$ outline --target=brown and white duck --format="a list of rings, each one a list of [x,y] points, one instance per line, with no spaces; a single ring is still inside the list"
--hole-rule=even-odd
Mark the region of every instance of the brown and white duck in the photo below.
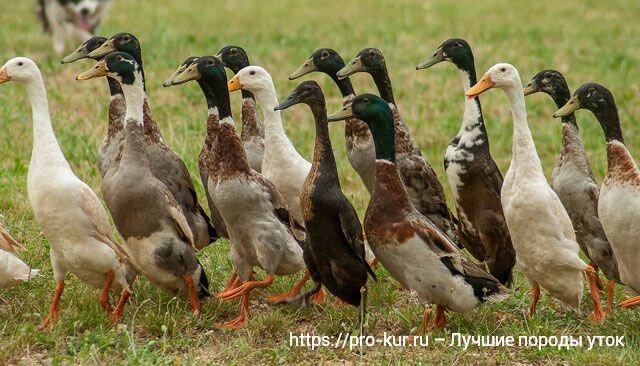
[[[388,103],[393,113],[394,119],[396,154],[397,166],[410,199],[417,210],[429,218],[444,234],[457,243],[458,241],[455,231],[454,218],[447,206],[443,188],[433,168],[427,163],[419,149],[415,146],[409,130],[399,113],[394,96],[384,57],[380,50],[373,48],[365,48],[351,61],[336,74],[340,80],[358,72],[365,72],[371,75],[377,87],[381,97]]]
[[[598,208],[599,188],[594,179],[587,155],[581,140],[574,112],[561,118],[562,126],[562,149],[557,163],[552,172],[551,180],[552,186],[568,213],[576,233],[576,239],[582,250],[590,260],[592,265],[596,270],[600,268],[609,280],[607,286],[609,310],[612,311],[614,282],[620,282],[618,263],[598,216]],[[560,72],[555,70],[542,70],[534,76],[524,89],[525,96],[539,92],[545,93],[551,97],[559,109],[569,101],[571,95],[566,80]]]
[[[275,275],[288,275],[304,270],[302,243],[298,242],[292,232],[293,220],[282,197],[271,183],[259,173],[255,172],[249,165],[243,145],[236,132],[231,112],[230,101],[225,70],[221,61],[212,55],[199,58],[173,80],[174,86],[196,79],[204,94],[209,108],[217,118],[210,119],[218,140],[213,146],[215,150],[214,155],[215,169],[209,170],[208,181],[209,191],[228,228],[231,244],[231,259],[239,281],[227,287],[218,297],[224,300],[228,300],[242,297],[241,314],[235,319],[221,325],[228,328],[238,328],[245,324],[249,316],[249,302],[251,289],[269,287],[273,283]],[[252,274],[255,266],[265,270],[266,276],[263,280],[256,280]]]
[[[186,166],[178,154],[165,143],[151,111],[146,93],[141,47],[137,38],[129,33],[118,33],[107,40],[99,47],[88,54],[87,58],[100,58],[112,52],[117,51],[125,52],[133,56],[140,68],[145,93],[144,102],[144,114],[145,140],[149,154],[149,162],[152,173],[167,187],[181,207],[194,236],[196,247],[200,249],[215,241],[218,235],[205,211],[199,204],[194,186]]]
[[[479,98],[465,98],[464,111],[460,130],[445,151],[444,164],[452,194],[456,204],[458,219],[457,233],[461,243],[478,261],[485,262],[491,274],[497,278],[504,285],[510,284],[516,257],[501,205],[500,193],[504,179],[490,153],[489,141],[483,117]],[[418,70],[430,67],[444,61],[448,61],[456,66],[465,92],[477,82],[473,53],[470,46],[464,39],[452,38],[443,42],[429,58],[417,65]]]
[[[563,117],[571,115],[578,109],[586,109],[592,112],[598,120],[603,130],[606,142],[607,154],[607,171],[600,192],[598,203],[598,215],[617,261],[621,283],[630,287],[636,294],[640,293],[640,260],[638,240],[640,216],[640,172],[634,159],[626,145],[623,136],[617,107],[612,93],[604,86],[594,83],[587,83],[578,88],[564,106],[554,113],[553,117]],[[630,308],[640,305],[640,296],[636,296],[621,303],[621,307]]]
[[[151,167],[150,156],[154,150],[149,148],[143,126],[145,96],[142,71],[132,55],[122,52],[111,52],[92,68],[77,76],[78,81],[105,76],[113,78],[119,82],[125,98],[126,104],[121,151],[116,160],[104,176],[103,195],[117,229],[125,240],[125,247],[135,267],[153,283],[163,290],[173,294],[180,294],[188,298],[194,314],[200,314],[200,299],[209,297],[207,277],[196,256],[196,249],[194,238],[183,211],[171,192],[153,173]],[[120,303],[124,304],[128,296],[124,293]]]

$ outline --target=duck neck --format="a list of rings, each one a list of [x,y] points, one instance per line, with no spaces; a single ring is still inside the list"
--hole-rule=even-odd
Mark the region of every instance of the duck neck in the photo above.
[[[219,164],[219,171],[217,175],[219,179],[227,177],[231,177],[239,175],[250,175],[251,171],[244,148],[241,141],[236,132],[233,118],[229,115],[223,118],[221,113],[217,136],[218,134],[218,141],[215,146],[215,156],[214,161]]]
[[[511,106],[514,128],[513,132],[512,153],[512,166],[515,162],[526,164],[526,169],[533,173],[543,174],[541,165],[529,127],[527,122],[526,107],[523,91],[518,79],[518,85],[506,88],[504,90],[509,100]]]
[[[343,98],[350,96],[355,94],[352,84],[349,78],[339,79],[336,74],[339,70],[335,70],[335,72],[333,72],[327,73],[335,83],[338,87]],[[345,65],[343,64],[342,68]]]
[[[122,95],[122,91],[118,81],[111,78],[107,77],[107,80],[109,88],[110,94],[112,97],[118,95]]]
[[[388,103],[395,105],[395,101],[394,97],[390,78],[387,71],[386,66],[383,66],[378,69],[371,71],[370,73],[375,83],[380,95],[380,97]]]
[[[328,125],[326,109],[325,102],[309,104],[314,117],[316,131],[316,135],[313,159],[313,167],[323,167],[323,172],[328,174],[331,178],[337,180],[337,170],[335,158],[333,154]]]
[[[51,123],[48,105],[47,94],[42,78],[39,74],[36,79],[30,82],[25,85],[32,109],[33,131],[33,142],[31,162],[31,167],[35,168],[41,165],[39,163],[62,168],[71,169],[64,156],[55,136]],[[43,160],[39,155],[47,155]]]
[[[410,212],[413,206],[409,198],[395,163],[385,159],[377,159],[375,163],[375,184],[368,210],[372,207],[379,213],[384,213],[386,217],[394,219],[403,219],[406,214]]]
[[[553,93],[550,93],[550,95],[556,105],[558,109],[562,107],[569,101],[571,97],[569,89],[566,83],[564,84],[555,85]],[[572,113],[568,115],[561,117],[561,123],[568,123],[572,125],[577,129],[577,124],[575,116],[576,114]]]
[[[480,103],[479,96],[471,99],[465,97],[465,108],[463,116],[463,122],[461,128],[461,133],[475,128],[479,128],[487,145],[488,145],[488,141]],[[458,66],[458,71],[463,87],[463,91],[466,92],[471,86],[477,84],[477,79],[475,67],[471,60],[471,63],[463,64]]]
[[[125,98],[126,110],[124,122],[124,128],[132,124],[141,130],[143,129],[144,111],[145,97],[144,86],[140,73],[138,77],[135,78],[133,84],[120,84]]]
[[[606,141],[609,143],[615,141],[625,144],[623,137],[617,108],[614,102],[607,102],[592,111],[598,120],[604,132]]]
[[[286,136],[282,123],[281,112],[273,109],[278,105],[276,93],[272,85],[270,88],[263,88],[255,92],[256,97],[260,103],[264,118],[265,130],[265,140],[279,140],[285,144],[293,146]],[[265,147],[272,146],[272,143],[265,143]]]

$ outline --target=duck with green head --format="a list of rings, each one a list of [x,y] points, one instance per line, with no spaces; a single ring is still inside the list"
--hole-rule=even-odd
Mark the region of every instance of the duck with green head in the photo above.
[[[486,263],[491,273],[504,285],[510,285],[516,258],[500,200],[503,177],[491,155],[488,137],[484,122],[479,98],[465,98],[462,122],[459,132],[446,149],[444,164],[453,197],[455,201],[459,222],[456,230],[461,243],[477,260]],[[473,53],[470,46],[464,39],[452,38],[445,41],[433,52],[432,56],[417,65],[416,70],[428,68],[444,61],[450,62],[456,66],[465,92],[477,82]]]
[[[98,48],[88,53],[87,58],[99,58],[116,51],[127,53],[133,57],[140,70],[144,94],[144,116],[143,121],[145,129],[145,139],[149,153],[150,167],[155,177],[159,179],[171,192],[183,210],[194,235],[196,246],[200,249],[216,241],[219,234],[204,210],[199,204],[194,186],[186,166],[180,156],[165,143],[151,111],[146,93],[146,82],[143,69],[141,45],[137,38],[132,33],[118,33],[108,39]],[[220,227],[222,235],[225,232]]]
[[[186,296],[190,301],[193,313],[200,314],[200,300],[209,296],[207,278],[202,266],[196,256],[196,246],[193,235],[182,209],[166,186],[155,177],[151,169],[150,155],[143,125],[143,108],[145,96],[143,86],[142,71],[132,55],[122,52],[114,52],[109,54],[92,68],[77,76],[77,80],[86,80],[98,77],[109,77],[118,81],[125,97],[126,105],[121,151],[113,165],[106,173],[103,182],[103,196],[118,231],[125,241],[125,246],[135,267],[153,283],[165,291]],[[122,296],[119,306],[125,304],[127,296]]]
[[[367,273],[376,278],[365,258],[365,247],[362,229],[357,213],[341,189],[336,163],[330,139],[324,95],[319,85],[314,81],[304,81],[275,109],[283,110],[300,103],[308,105],[314,117],[316,133],[314,155],[310,172],[306,179],[301,196],[302,211],[307,235],[305,243],[304,259],[315,285],[313,289],[300,297],[303,303],[312,295],[318,292],[323,285],[333,294],[343,301],[354,306],[361,306],[361,314],[360,325],[364,324],[364,312],[366,297],[361,295],[366,293]]]
[[[102,177],[113,163],[118,153],[118,149],[122,140],[122,128],[124,123],[123,119],[125,114],[125,103],[123,94],[117,81],[108,77],[107,80],[111,98],[109,104],[109,119],[107,133],[103,140],[99,149],[98,158],[98,169]],[[61,64],[71,63],[83,59],[89,59],[88,54],[101,46],[107,39],[104,37],[95,36],[84,42],[75,50],[61,60]],[[103,56],[91,58],[96,61],[102,60]]]
[[[576,239],[582,250],[591,261],[591,265],[595,268],[600,268],[609,280],[607,286],[609,310],[612,311],[614,283],[620,281],[617,261],[598,216],[598,199],[600,192],[597,184],[594,179],[588,157],[582,143],[574,112],[561,117],[562,127],[562,149],[557,163],[552,172],[551,178],[552,186],[568,213],[576,233]],[[524,89],[525,96],[540,92],[547,94],[552,98],[558,108],[564,106],[569,100],[571,96],[567,83],[563,75],[558,70],[542,70],[534,76]]]
[[[594,83],[586,83],[577,89],[572,97],[552,116],[565,118],[580,109],[586,109],[592,112],[602,127],[606,143],[607,165],[607,171],[601,187],[598,202],[598,215],[617,261],[621,283],[632,288],[636,293],[640,293],[640,255],[638,255],[638,222],[640,222],[640,177],[640,171],[624,140],[617,107],[612,93],[604,86]],[[624,301],[619,305],[625,308],[630,308],[640,305],[640,295]]]
[[[431,313],[429,308],[425,307],[424,329],[434,326],[442,330],[446,323],[446,310],[467,313],[486,301],[500,300],[506,297],[507,289],[496,279],[466,257],[449,238],[440,231],[429,218],[419,212],[412,203],[403,183],[396,163],[395,134],[393,111],[385,100],[372,94],[363,94],[356,97],[353,102],[340,111],[329,116],[330,122],[354,116],[365,122],[370,128],[374,141],[376,153],[376,169],[375,184],[371,200],[365,214],[364,227],[369,244],[380,262],[405,288],[416,291],[422,304],[436,304],[437,314],[433,324],[429,323]]]
[[[231,259],[239,281],[218,295],[223,301],[242,297],[241,313],[236,319],[223,323],[222,327],[237,328],[244,325],[249,316],[249,298],[251,290],[271,286],[275,275],[290,275],[304,269],[302,243],[298,242],[292,232],[295,223],[290,214],[283,198],[269,181],[250,167],[241,140],[237,135],[231,112],[230,101],[225,70],[221,61],[213,56],[204,56],[199,58],[172,80],[174,86],[196,79],[203,92],[210,112],[208,121],[218,140],[208,148],[213,148],[213,160],[205,167],[208,171],[208,187],[212,200],[224,219],[228,229],[231,243]],[[252,275],[254,267],[262,268],[267,276],[262,280],[256,280]]]
[[[247,90],[242,90],[242,107],[241,116],[242,126],[241,137],[250,166],[256,171],[261,172],[264,153],[264,125],[259,115],[254,94]],[[230,45],[222,48],[216,55],[223,63],[227,67],[235,74],[245,67],[250,65],[249,59],[245,50],[238,46]]]
[[[345,78],[359,72],[369,73],[373,79],[383,100],[387,102],[393,113],[397,165],[403,182],[411,201],[418,211],[426,216],[444,233],[455,242],[459,242],[455,232],[454,218],[447,206],[443,188],[437,177],[436,173],[423,157],[419,148],[415,146],[409,130],[398,111],[384,57],[381,51],[375,48],[364,48],[358,55],[336,74],[339,79]]]
[[[351,165],[360,177],[369,193],[372,193],[375,177],[375,153],[371,134],[365,123],[355,118],[348,118],[345,122],[345,137],[348,159]],[[306,62],[290,75],[288,79],[293,80],[316,71],[327,74],[335,83],[338,87],[343,99],[343,105],[350,104],[355,96],[353,87],[349,78],[347,77],[340,79],[336,75],[339,70],[343,68],[345,64],[342,58],[335,50],[328,48],[319,48],[305,61]]]

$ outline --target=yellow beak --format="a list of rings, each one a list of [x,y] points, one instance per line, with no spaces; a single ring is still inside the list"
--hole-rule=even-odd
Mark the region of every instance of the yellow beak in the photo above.
[[[90,69],[76,76],[76,80],[87,80],[98,77],[106,76],[108,72],[107,68],[106,67],[106,63],[103,61],[99,61]]]
[[[296,70],[289,76],[289,80],[293,80],[307,74],[317,70],[317,69],[314,63],[313,58],[309,58],[305,63]]]
[[[328,122],[333,122],[343,120],[352,117],[353,115],[352,103],[349,103],[340,110],[331,114],[327,116]]]
[[[490,75],[486,74],[480,80],[465,93],[468,98],[474,98],[486,91],[494,87],[495,83],[492,80]]]
[[[241,84],[238,75],[235,75],[232,79],[228,81],[228,91],[231,92],[237,91],[241,89]]]
[[[94,50],[87,55],[87,57],[92,58],[96,58],[101,57],[115,51],[115,48],[113,44],[113,39],[108,39],[110,40],[105,41],[100,47]]]
[[[11,80],[11,78],[7,73],[5,67],[1,67],[3,68],[0,68],[0,84],[5,83]]]
[[[553,118],[563,117],[568,115],[572,113],[581,108],[581,104],[579,100],[578,100],[576,96],[573,96],[567,103],[553,114]]]

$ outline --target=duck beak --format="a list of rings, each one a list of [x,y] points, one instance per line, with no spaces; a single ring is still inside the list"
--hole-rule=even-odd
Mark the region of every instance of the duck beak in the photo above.
[[[105,61],[99,61],[90,69],[76,76],[76,80],[87,80],[98,77],[106,76],[108,72]]]
[[[348,103],[350,104],[345,105],[342,109],[329,115],[328,116],[327,118],[329,122],[333,122],[343,120],[348,118],[353,117],[352,103]]]
[[[480,80],[465,93],[467,97],[471,99],[476,97],[486,91],[494,87],[495,85],[491,78],[490,74],[485,74]]]
[[[85,46],[84,44],[80,46],[75,50],[60,60],[61,64],[71,63],[78,60],[82,59],[87,58],[89,53],[86,44]]]
[[[240,80],[237,74],[234,77],[228,81],[228,91],[231,92],[241,90],[241,85]]]
[[[110,53],[115,51],[114,40],[112,39],[108,39],[110,40],[105,41],[100,47],[94,50],[87,55],[87,57],[92,58],[97,58],[102,57]]]
[[[528,85],[523,88],[523,92],[525,96],[532,94],[533,94],[539,91],[536,83],[534,82],[536,81],[531,81]]]
[[[7,82],[11,80],[11,79],[10,75],[9,77],[4,66],[1,68],[0,69],[0,84],[6,83]]]
[[[185,69],[183,65],[168,79],[163,83],[164,86],[179,85],[187,82],[192,80],[196,80],[200,78],[201,74],[199,72],[196,64],[193,63]],[[165,85],[168,81],[170,84]]]
[[[276,111],[286,109],[290,107],[299,103],[300,103],[299,94],[295,91],[294,91],[282,102],[277,106],[273,109]]]
[[[553,118],[563,117],[575,112],[577,110],[581,108],[581,104],[577,97],[573,96],[567,103],[553,114]]]
[[[213,56],[222,62],[222,57],[221,53],[219,53]],[[224,65],[224,62],[223,63]]]
[[[317,70],[317,68],[314,63],[313,58],[309,58],[309,59],[305,61],[305,63],[296,70],[289,76],[289,80],[293,80],[307,74]]]
[[[442,48],[438,48],[433,54],[432,57],[428,58],[421,62],[416,66],[416,70],[424,69],[428,68],[445,60],[445,59]]]
[[[364,71],[365,69],[360,56],[356,56],[355,58],[340,70],[336,74],[340,80],[341,80],[355,73]]]

